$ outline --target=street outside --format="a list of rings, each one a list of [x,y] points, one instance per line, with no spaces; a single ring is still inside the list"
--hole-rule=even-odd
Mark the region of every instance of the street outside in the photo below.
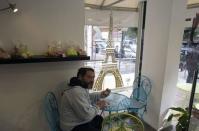
[[[186,108],[187,106],[188,108],[190,97],[192,85],[192,83],[186,83],[186,81],[188,74],[187,70],[182,70],[184,71],[179,71],[178,74],[177,90],[174,106],[178,106]],[[195,93],[194,105],[198,107],[196,108],[199,108],[199,86],[197,85]],[[196,82],[199,83],[199,80]]]

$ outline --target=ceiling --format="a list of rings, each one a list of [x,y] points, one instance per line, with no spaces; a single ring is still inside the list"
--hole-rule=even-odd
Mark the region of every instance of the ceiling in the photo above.
[[[109,9],[121,11],[137,11],[138,3],[141,0],[85,0],[85,7],[90,8],[96,9],[109,10]],[[186,7],[190,8],[194,8],[199,7],[199,0],[188,0],[188,4],[187,4],[188,6]]]

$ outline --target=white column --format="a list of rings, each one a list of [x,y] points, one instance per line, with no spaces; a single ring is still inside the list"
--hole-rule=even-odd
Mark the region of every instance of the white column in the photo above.
[[[146,19],[146,24],[144,44],[143,63],[142,74],[149,76],[152,81],[152,91],[149,98],[148,107],[147,113],[146,113],[144,118],[146,122],[156,129],[158,129],[160,116],[166,109],[173,105],[171,100],[175,98],[175,93],[174,89],[176,88],[177,75],[179,59],[180,47],[182,39],[182,34],[184,26],[184,20],[186,0],[148,0],[147,6]]]
[[[169,107],[173,106],[175,97],[176,95],[176,88],[178,77],[178,71],[180,59],[180,49],[182,44],[184,28],[185,27],[186,7],[187,0],[173,0],[172,12],[171,17],[170,26],[168,47],[165,74],[163,90],[161,103],[160,114],[159,125],[162,121],[162,118],[161,118],[165,113],[165,112]]]

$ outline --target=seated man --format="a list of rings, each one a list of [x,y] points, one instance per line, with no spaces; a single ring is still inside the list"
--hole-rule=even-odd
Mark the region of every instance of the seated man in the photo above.
[[[69,85],[64,92],[61,103],[60,126],[63,131],[100,131],[103,119],[100,115],[98,115],[99,110],[102,109],[102,110],[107,106],[107,102],[103,100],[100,100],[100,98],[104,98],[108,96],[110,94],[110,90],[108,89],[99,93],[95,93],[89,94],[88,90],[92,88],[94,81],[95,74],[93,69],[91,68],[80,68],[77,73],[77,77],[75,77],[71,78]]]

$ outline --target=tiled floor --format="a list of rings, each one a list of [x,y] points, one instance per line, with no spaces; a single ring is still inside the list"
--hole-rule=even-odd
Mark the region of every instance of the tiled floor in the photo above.
[[[157,131],[151,127],[151,126],[144,122],[142,123],[144,123],[145,131]]]

